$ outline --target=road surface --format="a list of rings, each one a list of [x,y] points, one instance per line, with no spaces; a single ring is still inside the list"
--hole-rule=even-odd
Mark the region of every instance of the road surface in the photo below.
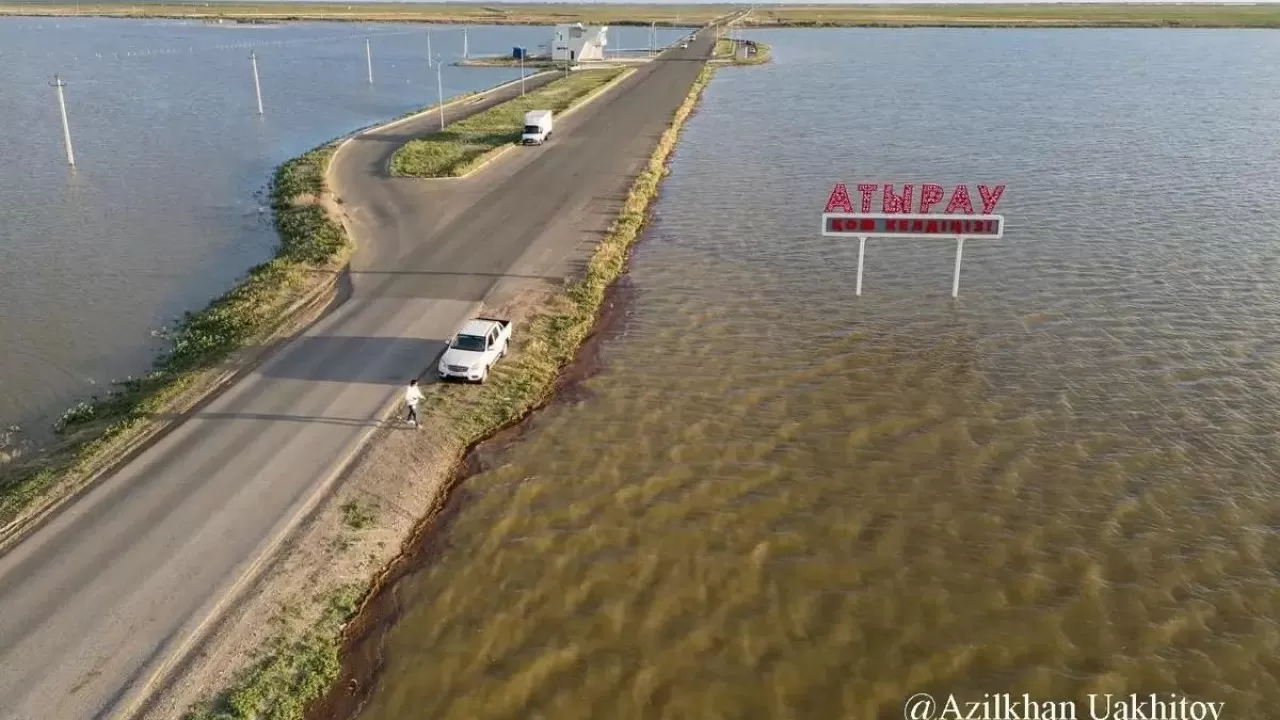
[[[5,720],[71,720],[117,717],[148,689],[155,673],[290,523],[300,507],[341,468],[407,379],[426,369],[449,336],[499,282],[517,275],[562,274],[609,222],[603,213],[625,193],[712,50],[709,37],[642,67],[610,96],[557,123],[553,140],[540,148],[519,148],[475,177],[455,182],[390,179],[385,170],[391,152],[405,139],[435,129],[435,114],[354,139],[335,158],[333,184],[351,214],[359,249],[353,261],[351,298],[129,464],[0,557],[0,713]]]

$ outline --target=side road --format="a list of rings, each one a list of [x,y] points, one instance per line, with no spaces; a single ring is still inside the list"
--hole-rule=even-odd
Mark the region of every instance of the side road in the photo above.
[[[395,144],[432,128],[432,116],[420,117],[351,139],[333,160],[333,186],[348,208],[359,251],[351,267],[351,299],[131,463],[0,558],[0,702],[5,718],[105,718],[131,706],[175,652],[179,652],[325,488],[368,437],[406,379],[427,369],[452,331],[506,278],[583,251],[584,237],[574,230],[597,197],[624,193],[629,177],[640,168],[710,52],[702,41],[687,51],[671,51],[557,127],[557,138],[462,181],[422,181],[390,179],[385,164]]]

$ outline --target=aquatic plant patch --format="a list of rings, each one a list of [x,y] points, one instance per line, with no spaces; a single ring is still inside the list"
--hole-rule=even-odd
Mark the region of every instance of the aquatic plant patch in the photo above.
[[[250,269],[241,281],[201,311],[187,313],[163,333],[171,344],[146,375],[115,382],[109,392],[83,401],[65,411],[55,424],[59,444],[0,472],[0,526],[11,522],[36,503],[84,481],[111,463],[110,452],[141,430],[147,421],[175,410],[173,406],[209,372],[225,364],[234,351],[267,338],[289,320],[289,310],[317,286],[331,279],[348,255],[352,245],[343,228],[328,215],[321,203],[326,189],[324,177],[338,142],[329,142],[281,165],[271,180],[270,195],[279,241],[274,258]]]

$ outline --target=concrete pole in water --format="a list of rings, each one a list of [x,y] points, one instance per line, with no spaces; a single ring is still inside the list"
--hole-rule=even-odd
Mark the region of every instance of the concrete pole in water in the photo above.
[[[368,83],[372,85],[374,81],[373,78],[373,73],[371,57],[370,39],[366,37],[366,55],[368,75]]]
[[[431,38],[429,30],[426,36],[427,44],[428,68],[432,68],[432,59]]]
[[[67,85],[62,81],[59,75],[55,74],[54,80],[49,84],[56,88],[60,111],[66,153],[69,166],[75,167],[75,163],[70,132],[63,88]]]
[[[440,130],[443,131],[445,127],[445,121],[442,78],[442,65],[439,57],[437,57],[436,62],[438,90],[438,103],[440,123]]]
[[[462,57],[464,61],[468,59],[469,56],[468,51],[468,40],[467,29],[465,26],[463,29],[463,46]]]
[[[963,249],[964,237],[957,238],[957,246],[954,270],[952,294],[953,299],[958,297],[958,293]]]
[[[855,295],[861,297],[864,261],[865,247],[867,236],[858,236],[859,247]]]
[[[257,114],[263,115],[263,107],[258,69],[256,61],[256,52],[251,50],[250,56],[253,74],[257,104]]]

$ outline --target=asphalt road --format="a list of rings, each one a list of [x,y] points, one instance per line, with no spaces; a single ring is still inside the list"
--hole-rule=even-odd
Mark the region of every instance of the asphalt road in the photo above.
[[[339,471],[407,379],[427,369],[448,337],[499,283],[523,276],[556,276],[583,255],[663,131],[712,49],[709,36],[687,50],[673,50],[640,69],[609,96],[556,123],[554,138],[542,147],[513,149],[507,159],[461,182],[393,180],[385,173],[388,156],[406,138],[435,128],[435,115],[360,137],[347,144],[334,161],[334,185],[353,217],[360,250],[354,258],[350,299],[132,462],[0,557],[0,709],[4,720],[67,720],[115,717],[146,691],[153,676],[282,533],[305,504]]]

